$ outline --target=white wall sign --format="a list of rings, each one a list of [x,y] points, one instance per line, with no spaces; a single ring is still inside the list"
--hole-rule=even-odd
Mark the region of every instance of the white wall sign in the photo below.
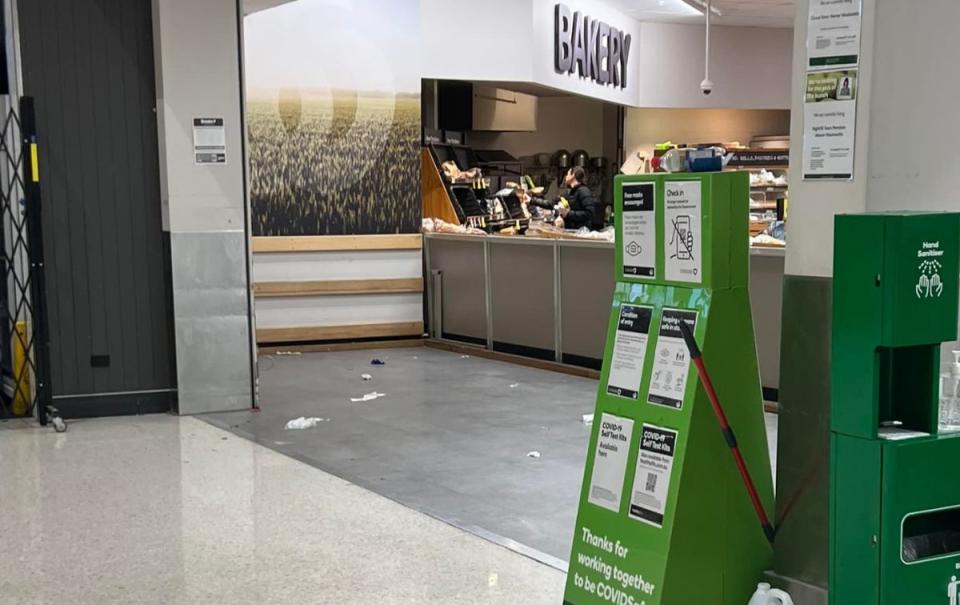
[[[655,227],[656,191],[654,183],[623,184],[623,220],[622,232],[623,269],[625,277],[637,277],[651,279],[656,277],[656,232]]]
[[[648,397],[649,403],[679,410],[683,405],[689,372],[690,360],[689,353],[679,326],[681,321],[686,322],[692,333],[695,329],[698,315],[696,311],[663,309],[652,372]]]
[[[702,279],[702,198],[700,181],[667,181],[664,185],[665,194],[664,199],[664,244],[665,278],[669,281],[700,283]]]
[[[653,311],[650,307],[621,304],[607,387],[607,393],[614,396],[637,400],[639,396],[639,389],[642,376]]]
[[[602,414],[588,498],[589,503],[619,513],[627,462],[633,433],[633,420],[608,414]]]
[[[636,466],[629,515],[630,517],[659,528],[663,526],[668,500],[670,482],[678,433],[670,429],[644,424],[642,430],[639,454]]]
[[[856,140],[856,127],[858,70],[849,70],[808,73],[804,109],[803,160],[803,179],[838,180],[851,180],[854,174],[854,156]]]
[[[194,118],[193,124],[194,159],[196,165],[218,164],[222,165],[227,163],[226,154],[226,140],[224,118]]]
[[[807,36],[807,69],[815,69],[853,67],[859,65],[861,26],[861,0],[810,0]]]

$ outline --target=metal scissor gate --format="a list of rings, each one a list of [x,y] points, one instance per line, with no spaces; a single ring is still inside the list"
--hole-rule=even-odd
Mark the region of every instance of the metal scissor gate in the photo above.
[[[0,253],[0,418],[34,417],[43,425],[52,420],[59,431],[66,428],[51,405],[49,346],[43,254],[41,184],[39,161],[42,146],[37,134],[33,98],[23,97],[18,100],[10,97],[0,132]]]

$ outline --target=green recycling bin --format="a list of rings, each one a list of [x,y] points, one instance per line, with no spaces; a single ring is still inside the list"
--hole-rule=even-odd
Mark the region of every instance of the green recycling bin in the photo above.
[[[960,213],[838,215],[835,224],[835,238],[831,400],[830,605],[960,605],[960,434],[939,434],[940,344],[957,339],[960,262]]]

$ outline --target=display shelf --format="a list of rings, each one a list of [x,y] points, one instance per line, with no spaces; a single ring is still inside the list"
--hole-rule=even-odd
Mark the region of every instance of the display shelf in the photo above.
[[[789,166],[777,165],[751,165],[747,166],[728,167],[727,170],[738,171],[742,170],[745,171],[758,171],[762,170],[773,171],[782,171],[784,172],[789,171]]]

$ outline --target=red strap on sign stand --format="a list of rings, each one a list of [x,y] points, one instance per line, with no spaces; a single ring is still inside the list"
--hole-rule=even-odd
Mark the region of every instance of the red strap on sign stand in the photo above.
[[[728,445],[766,537],[771,544],[774,542],[776,532],[767,515],[760,500],[758,492],[738,446],[735,436],[720,402],[702,358],[702,353],[689,326],[682,319],[678,325],[696,368],[700,381],[706,392],[725,439]]]

